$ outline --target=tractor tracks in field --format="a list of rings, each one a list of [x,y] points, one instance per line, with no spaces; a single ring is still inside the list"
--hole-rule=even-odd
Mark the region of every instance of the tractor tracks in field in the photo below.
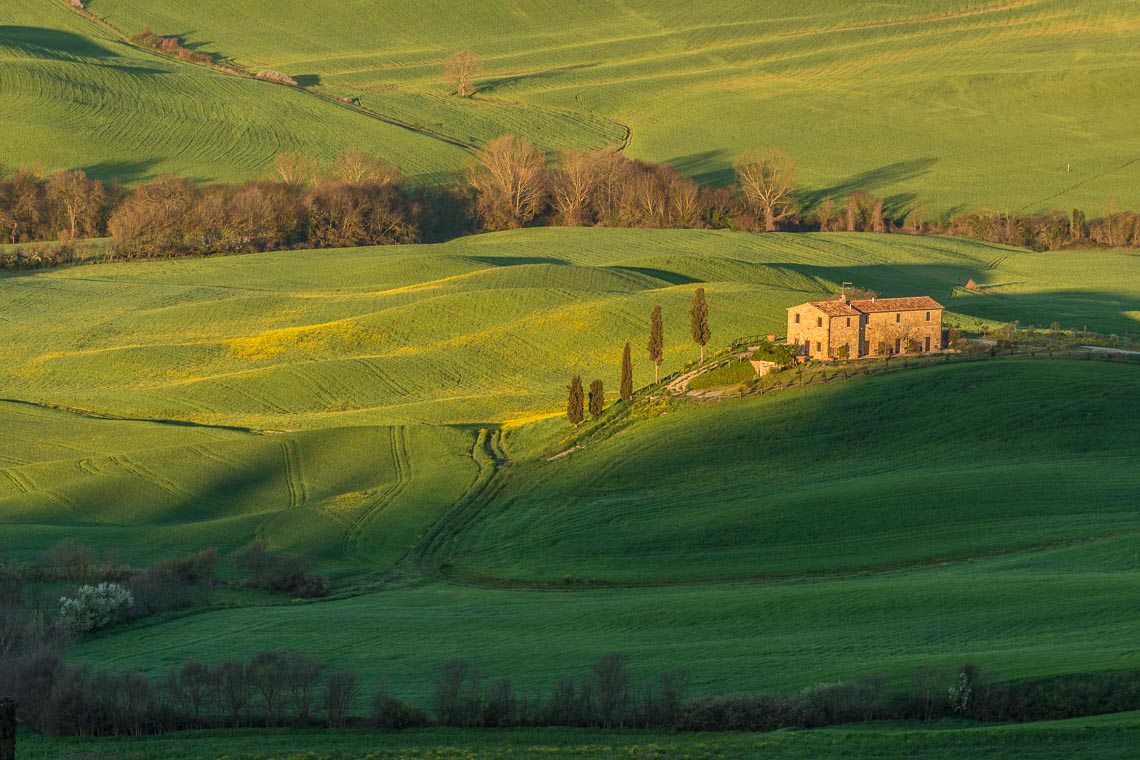
[[[355,550],[357,554],[368,555],[368,527],[386,508],[395,502],[411,480],[411,467],[407,441],[407,429],[403,426],[392,426],[389,432],[389,445],[396,476],[391,485],[387,488],[351,522],[342,541],[342,547],[346,550]]]
[[[476,520],[484,508],[491,504],[509,479],[510,459],[506,454],[502,443],[503,433],[500,427],[480,429],[475,435],[471,456],[478,468],[475,480],[461,498],[438,520],[433,524],[421,545],[408,554],[398,565],[410,560],[415,563],[426,576],[450,580],[444,570],[452,543],[459,534]]]
[[[285,478],[289,500],[289,509],[295,509],[302,507],[307,501],[307,494],[302,471],[300,453],[296,441],[291,439],[282,440],[280,445],[283,457]]]

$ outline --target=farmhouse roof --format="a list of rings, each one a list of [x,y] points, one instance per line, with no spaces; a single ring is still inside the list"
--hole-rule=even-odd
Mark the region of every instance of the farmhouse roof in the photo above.
[[[827,315],[832,317],[843,316],[858,316],[859,312],[853,308],[850,304],[844,301],[836,300],[809,302],[811,306],[815,307]]]
[[[916,297],[892,298],[876,298],[851,301],[850,305],[859,312],[867,313],[901,311],[936,310],[944,309],[943,306],[928,296],[920,296]]]

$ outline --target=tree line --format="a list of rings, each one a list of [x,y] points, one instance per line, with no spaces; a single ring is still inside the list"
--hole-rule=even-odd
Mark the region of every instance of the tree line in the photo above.
[[[596,418],[601,416],[605,409],[605,393],[603,380],[595,379],[591,383],[588,397],[584,395],[581,375],[575,374],[568,387],[567,418],[575,428],[585,419],[586,399],[591,417]],[[700,361],[704,362],[705,348],[711,337],[708,306],[704,288],[697,287],[690,308],[690,335],[700,350]],[[660,366],[663,360],[664,342],[664,327],[661,307],[657,304],[650,313],[649,335],[646,346],[649,360],[653,363],[655,372],[654,385],[660,381]],[[630,344],[627,340],[623,348],[620,368],[619,397],[622,402],[632,401],[634,392],[633,368]]]
[[[129,260],[301,248],[336,247],[439,241],[467,234],[539,225],[664,228],[702,228],[747,231],[859,231],[966,236],[1042,250],[1089,246],[1140,246],[1140,215],[1109,205],[1101,217],[1092,219],[1081,209],[1036,214],[979,212],[928,218],[920,202],[898,209],[864,189],[813,200],[809,211],[801,211],[794,161],[774,147],[745,152],[734,162],[735,182],[727,186],[702,186],[667,165],[634,160],[610,150],[567,151],[550,158],[525,139],[505,134],[480,147],[468,167],[447,184],[411,184],[394,166],[354,148],[345,151],[327,166],[298,152],[278,155],[265,179],[243,183],[198,185],[176,175],[166,175],[127,191],[118,182],[105,183],[79,170],[46,174],[33,166],[0,173],[0,241],[12,244],[111,236],[113,254]],[[68,256],[23,256],[24,266],[67,262]],[[15,253],[0,258],[15,267]]]
[[[1051,720],[1140,709],[1140,671],[1133,670],[1000,682],[970,663],[955,671],[925,666],[918,669],[909,683],[893,684],[886,676],[866,673],[853,680],[813,684],[797,692],[689,697],[690,677],[685,670],[670,670],[649,678],[636,678],[626,653],[613,652],[602,655],[584,672],[567,674],[546,690],[529,691],[516,687],[508,676],[487,680],[468,659],[451,659],[440,666],[432,688],[431,713],[397,697],[384,677],[362,694],[360,672],[351,668],[334,670],[304,651],[264,650],[249,658],[228,658],[212,664],[190,659],[153,681],[133,671],[114,672],[65,663],[55,651],[41,647],[0,661],[0,692],[17,700],[17,718],[29,728],[51,735],[139,735],[200,728],[344,726],[401,729],[431,725],[463,727],[565,726],[599,728],[676,729],[690,731],[769,731],[785,728],[808,728],[881,720],[930,721],[954,716],[988,722]],[[357,705],[367,697],[368,713],[361,717]]]

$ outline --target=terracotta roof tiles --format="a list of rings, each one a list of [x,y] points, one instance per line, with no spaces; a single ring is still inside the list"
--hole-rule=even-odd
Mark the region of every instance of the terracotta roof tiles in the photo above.
[[[810,302],[811,305],[822,311],[829,316],[833,317],[840,316],[856,316],[860,314],[847,302],[835,300],[826,301]]]
[[[942,310],[943,306],[928,296],[919,296],[917,297],[891,298],[884,298],[868,299],[851,301],[850,305],[859,312],[868,313],[897,311]]]

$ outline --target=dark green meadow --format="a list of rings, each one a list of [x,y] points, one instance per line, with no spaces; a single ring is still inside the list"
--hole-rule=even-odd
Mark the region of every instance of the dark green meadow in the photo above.
[[[246,730],[182,732],[162,737],[48,740],[35,736],[22,737],[21,757],[37,760],[67,755],[101,760],[114,758],[161,757],[170,760],[195,760],[224,757],[230,760],[345,760],[352,758],[375,760],[537,760],[547,758],[628,758],[632,760],[697,760],[850,758],[854,760],[887,760],[900,754],[923,760],[952,760],[963,757],[992,759],[1065,757],[1074,760],[1123,760],[1134,757],[1133,746],[1140,719],[1135,712],[1115,715],[1039,724],[976,727],[951,723],[928,728],[883,724],[802,731],[784,731],[763,735],[543,729],[464,731],[436,729],[393,733],[356,730],[335,732]]]
[[[103,264],[0,277],[4,364],[0,368],[0,540],[14,559],[31,560],[65,536],[137,565],[214,546],[224,553],[260,537],[276,552],[310,555],[333,582],[328,599],[302,601],[277,593],[222,589],[207,606],[144,618],[88,635],[66,653],[69,661],[157,678],[189,658],[215,663],[268,649],[308,651],[329,669],[356,668],[363,684],[353,712],[366,715],[370,690],[384,677],[395,694],[427,709],[441,662],[466,657],[489,680],[508,676],[523,694],[545,694],[565,674],[581,676],[602,652],[626,651],[638,682],[679,666],[691,672],[691,696],[752,692],[794,693],[812,684],[883,674],[889,694],[908,690],[919,667],[938,667],[945,687],[961,664],[973,661],[995,682],[1137,669],[1140,455],[1140,376],[1134,363],[1070,358],[1008,357],[913,368],[714,403],[648,395],[572,432],[561,411],[569,371],[605,378],[615,394],[617,361],[626,339],[634,345],[636,385],[652,377],[642,354],[648,312],[658,302],[666,310],[666,374],[694,359],[685,312],[697,282],[708,291],[715,348],[738,336],[781,330],[785,308],[854,281],[889,294],[928,292],[947,303],[948,321],[974,328],[1016,320],[1126,334],[1136,322],[1135,255],[1119,251],[1041,254],[971,241],[868,235],[756,236],[705,232],[543,229],[491,235],[432,246],[269,254],[135,264]],[[1112,757],[1134,725],[1093,722],[1102,728],[1011,726],[926,731],[917,725],[746,735],[420,733],[382,737],[394,754],[496,757],[506,751],[630,757],[895,756],[901,745],[917,757],[1030,756],[1058,747],[1068,756]],[[204,756],[366,756],[377,749],[373,733],[220,733],[108,743],[95,751],[174,756],[165,741]],[[74,744],[28,736],[24,744],[48,755]],[[977,294],[959,287],[969,277],[984,286]]]

